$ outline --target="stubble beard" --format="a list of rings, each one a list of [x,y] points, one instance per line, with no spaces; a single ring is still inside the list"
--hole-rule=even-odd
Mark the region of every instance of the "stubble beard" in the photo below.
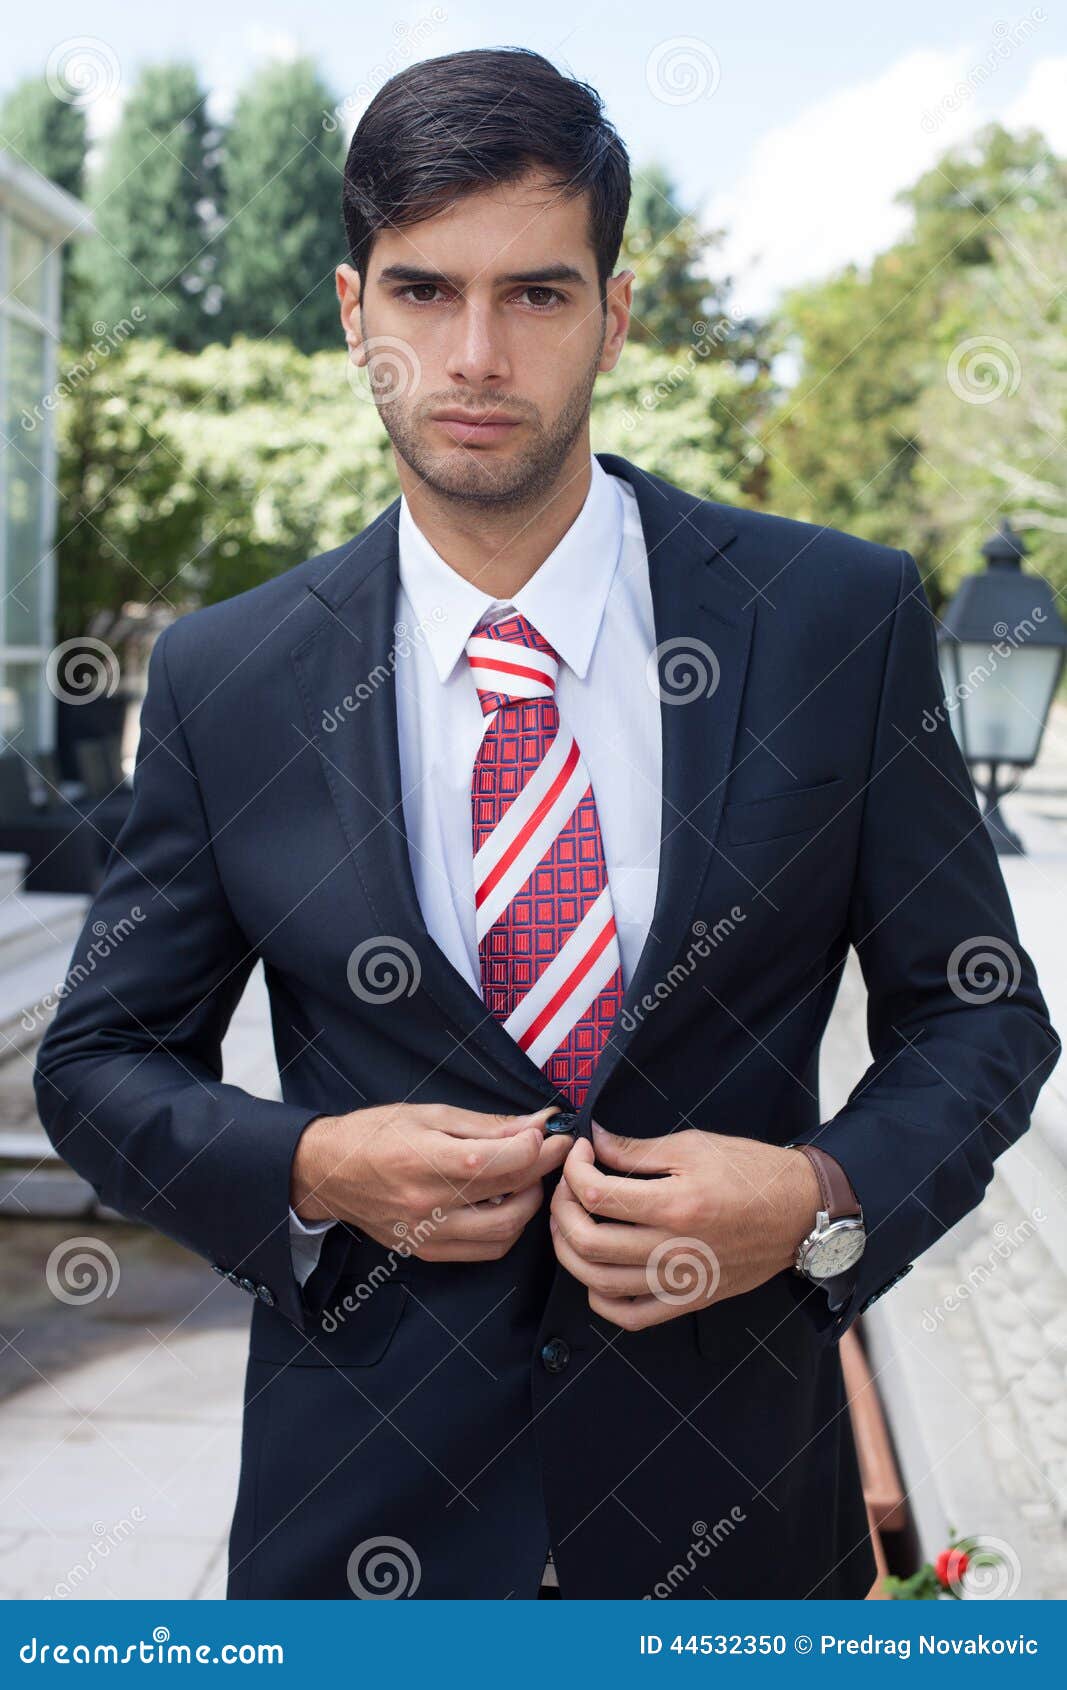
[[[597,374],[598,356],[573,387],[552,426],[546,429],[537,418],[523,419],[526,442],[522,449],[508,457],[494,456],[492,449],[454,445],[435,451],[425,442],[428,428],[401,399],[378,404],[379,416],[396,452],[423,484],[442,498],[461,504],[468,510],[537,507],[556,488],[561,469],[587,421]]]

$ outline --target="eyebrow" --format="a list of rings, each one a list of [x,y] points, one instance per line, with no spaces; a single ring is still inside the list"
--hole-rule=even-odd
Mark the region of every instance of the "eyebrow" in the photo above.
[[[559,262],[529,270],[500,274],[493,278],[494,285],[539,285],[551,282],[570,282],[583,286],[586,280],[581,271],[572,265]],[[377,281],[384,283],[399,281],[409,285],[418,284],[446,285],[462,292],[462,280],[434,270],[407,264],[395,263],[382,268]]]

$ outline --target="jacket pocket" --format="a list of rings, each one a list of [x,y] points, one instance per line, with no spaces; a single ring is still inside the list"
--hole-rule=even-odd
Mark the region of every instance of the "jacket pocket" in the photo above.
[[[322,1314],[304,1330],[258,1301],[253,1310],[249,1352],[251,1359],[281,1366],[371,1367],[382,1360],[394,1336],[408,1300],[403,1285],[348,1285],[340,1284]]]
[[[747,1293],[713,1303],[695,1312],[697,1349],[704,1357],[735,1368],[751,1362],[761,1366],[771,1363],[775,1373],[783,1367],[795,1377],[800,1359],[811,1345],[813,1334],[807,1314],[800,1307],[787,1282],[790,1270],[785,1270]]]
[[[847,803],[847,783],[839,776],[816,785],[783,792],[748,802],[727,804],[723,812],[723,838],[727,843],[743,845],[809,831],[834,819]]]

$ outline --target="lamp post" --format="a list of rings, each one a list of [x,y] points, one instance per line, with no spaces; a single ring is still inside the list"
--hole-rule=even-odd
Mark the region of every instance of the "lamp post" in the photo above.
[[[1035,762],[1067,649],[1067,627],[1059,613],[1051,586],[1042,576],[1022,572],[1025,544],[1005,518],[996,534],[981,547],[988,569],[965,579],[945,611],[938,630],[939,657],[946,702],[955,735],[983,800],[983,818],[999,854],[1021,854],[1024,847],[1000,814],[999,799],[1016,785],[1018,779],[1001,777],[1005,766],[1020,772]]]

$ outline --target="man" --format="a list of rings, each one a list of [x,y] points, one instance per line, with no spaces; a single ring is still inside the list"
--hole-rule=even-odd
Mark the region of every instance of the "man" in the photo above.
[[[571,1597],[863,1597],[875,1573],[835,1341],[983,1193],[996,1155],[1020,1135],[1059,1050],[940,698],[932,623],[912,557],[841,533],[707,501],[589,444],[590,394],[623,353],[633,273],[614,273],[630,194],[626,153],[591,91],[526,51],[454,54],[404,70],[373,99],[350,144],[344,202],[350,259],[336,273],[350,359],[370,372],[403,494],[351,542],[168,628],[152,654],[132,808],[75,954],[138,905],[138,924],[62,1004],[40,1050],[38,1104],[51,1139],[111,1206],[180,1240],[253,1296],[240,1485],[229,1548],[231,1597],[532,1597],[544,1586]],[[871,1065],[841,1112],[819,1121],[818,1050],[850,943],[868,988]],[[264,962],[284,1099],[265,1102],[221,1081],[220,1040],[257,958]],[[1012,989],[983,996],[964,988],[971,944],[1012,959]]]

